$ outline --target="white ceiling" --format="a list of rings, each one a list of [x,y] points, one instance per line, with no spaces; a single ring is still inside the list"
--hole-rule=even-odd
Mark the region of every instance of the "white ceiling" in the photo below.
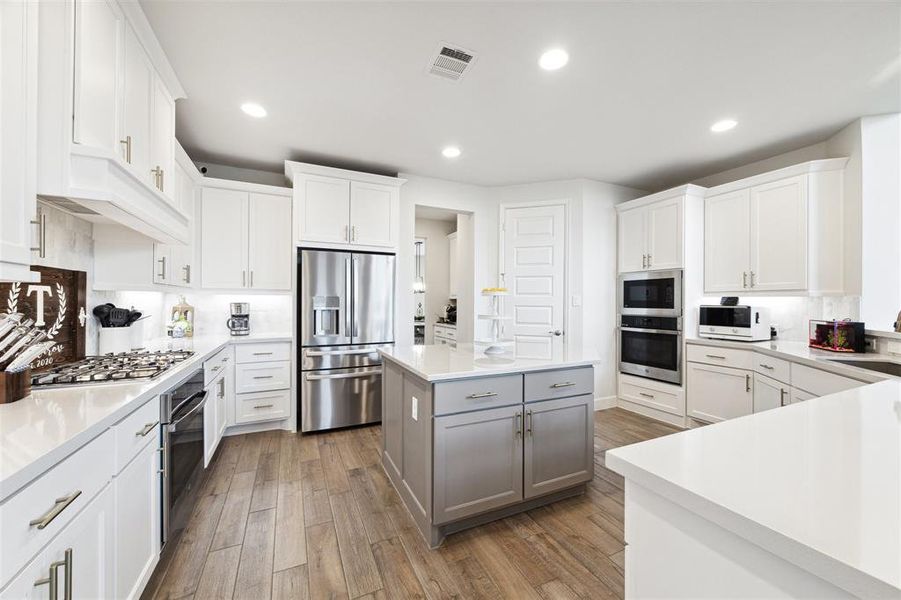
[[[485,185],[494,185],[582,177],[655,190],[821,140],[861,115],[901,111],[901,2],[648,3],[449,3],[223,2],[142,0],[142,5],[189,96],[178,103],[178,138],[194,159],[281,172],[284,158],[389,172],[405,172]],[[428,58],[442,40],[477,52],[477,62],[461,82],[451,83],[425,74]],[[540,52],[556,45],[568,49],[570,65],[557,72],[543,72],[536,65]],[[237,107],[249,99],[265,105],[270,115],[259,121],[246,116]],[[712,135],[708,126],[725,116],[740,121],[730,133]],[[442,146],[459,144],[464,155],[451,161],[440,156]]]

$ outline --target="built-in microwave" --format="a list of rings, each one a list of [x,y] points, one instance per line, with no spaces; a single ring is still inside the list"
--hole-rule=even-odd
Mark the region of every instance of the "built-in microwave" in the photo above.
[[[699,328],[698,335],[705,338],[724,339],[746,341],[765,341],[771,339],[771,323],[767,309],[746,305],[725,306],[721,305],[702,305],[699,309]]]
[[[672,317],[681,317],[683,313],[682,298],[682,270],[629,273],[620,275],[618,289],[620,315],[626,315]]]

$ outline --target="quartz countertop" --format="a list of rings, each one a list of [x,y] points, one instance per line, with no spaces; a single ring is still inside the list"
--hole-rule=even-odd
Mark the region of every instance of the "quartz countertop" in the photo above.
[[[489,355],[484,354],[485,345],[477,345],[461,343],[455,348],[445,345],[397,346],[378,350],[384,359],[396,363],[421,378],[429,382],[555,369],[562,368],[593,365],[600,362],[595,351],[587,349],[562,349],[549,358],[542,359],[517,356],[512,350],[503,354]]]
[[[607,451],[605,464],[631,482],[641,485],[831,583],[861,597],[900,597],[901,589],[901,379],[892,379],[767,411]]]
[[[13,403],[0,405],[0,503],[40,475],[153,397],[169,390],[201,368],[204,361],[230,343],[278,342],[291,340],[291,334],[269,334],[263,333],[246,336],[210,335],[188,338],[162,338],[145,344],[147,350],[192,350],[195,354],[153,379],[122,383],[106,383],[48,388],[34,388],[28,397]]]
[[[890,375],[835,362],[835,359],[859,361],[884,361],[901,363],[901,357],[884,354],[872,353],[855,354],[831,352],[808,347],[807,342],[777,340],[757,342],[747,342],[701,338],[688,338],[686,344],[749,350],[766,355],[787,360],[843,376],[870,383],[896,378]]]

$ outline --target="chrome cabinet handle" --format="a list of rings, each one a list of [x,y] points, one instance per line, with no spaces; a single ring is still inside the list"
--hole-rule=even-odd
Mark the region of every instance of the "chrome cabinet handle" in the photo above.
[[[752,271],[750,271],[750,286],[751,288],[755,287],[755,280],[754,282],[755,277],[755,273]]]
[[[548,331],[548,333],[558,337],[563,335],[563,331],[558,329],[559,330],[552,330]]]
[[[372,348],[368,349],[339,350],[331,351],[321,351],[307,350],[304,354],[308,357],[323,357],[328,356],[351,355],[358,355],[369,354],[378,352],[378,348]],[[269,353],[254,353],[254,355],[268,354],[272,354],[271,352]]]
[[[165,187],[165,178],[164,180],[165,171],[161,168],[160,167],[159,180],[159,187],[160,191],[164,191]]]
[[[211,368],[211,372],[216,372],[221,369],[221,365],[216,365],[218,366],[214,366]]]
[[[647,268],[650,268],[652,265],[652,258],[650,254],[648,254],[647,257]]]
[[[467,396],[468,399],[476,399],[488,397],[493,397],[499,394],[496,392],[484,392],[482,393],[474,393]]]
[[[514,434],[517,439],[521,436],[522,432],[521,422],[522,420],[522,416],[521,412],[515,412],[515,418],[514,422],[515,430]]]
[[[43,212],[39,215],[38,220],[30,221],[31,224],[38,226],[38,246],[29,248],[31,251],[38,252],[38,255],[41,259],[46,257],[46,216]]]
[[[357,230],[356,226],[351,226],[351,242],[355,242],[357,238]]]
[[[742,286],[743,288],[747,288],[747,274],[748,273],[744,272],[742,274]]]
[[[249,281],[249,287],[254,287],[254,272],[251,268],[250,272]]]
[[[643,254],[642,257],[642,269],[646,268],[646,254]]]
[[[266,356],[271,355],[274,353],[272,352],[253,352],[252,355],[255,356]]]
[[[271,379],[274,377],[270,375],[268,376],[255,376],[252,378],[256,380],[263,379]]]
[[[307,375],[306,378],[309,381],[327,380],[347,378],[355,378],[375,375],[379,375],[383,372],[380,368],[367,371],[362,371],[354,373],[327,375]]]
[[[561,383],[556,383],[551,386],[553,388],[560,388],[571,387],[576,385],[576,383],[572,382],[563,382]]]
[[[120,140],[120,144],[125,145],[125,159],[128,164],[132,164],[132,137],[129,135],[127,135],[124,140]]]
[[[65,552],[63,561],[55,561],[50,564],[48,577],[39,579],[34,582],[35,587],[47,584],[49,585],[49,596],[50,600],[57,600],[58,596],[58,569],[61,567],[66,567],[64,591],[64,600],[71,600],[72,582],[71,563],[72,549],[68,548]]]
[[[67,496],[56,499],[53,507],[45,514],[29,522],[29,526],[35,526],[40,530],[44,529],[76,499],[81,495],[82,490],[77,490]]]
[[[161,191],[160,182],[160,178],[162,170],[158,165],[153,169],[151,169],[151,173],[153,174],[154,178],[154,184],[157,189]]]
[[[264,405],[256,405],[252,408],[257,409],[270,408],[274,406],[273,404],[266,404]]]
[[[751,390],[751,384],[750,375],[746,374],[745,379],[746,377],[746,392],[750,392]]]
[[[351,240],[350,234],[350,230],[349,226],[345,226],[344,229],[344,236],[346,241],[350,242]]]
[[[780,388],[780,404],[781,406],[785,406],[785,396],[786,392],[784,389]]]
[[[159,421],[155,421],[157,422],[148,423],[140,430],[135,433],[136,437],[146,437],[158,424],[159,426]]]
[[[526,410],[526,431],[527,435],[532,436],[532,410]]]
[[[724,360],[727,358],[724,356],[716,355],[706,354],[704,355],[708,358]]]
[[[639,392],[639,394],[640,396],[652,399],[656,397],[655,396],[651,394],[648,394],[643,392]]]
[[[242,287],[246,287],[246,271],[244,270],[242,270]]]
[[[761,366],[763,368],[770,370],[774,370],[774,367],[770,365],[762,363],[760,363],[759,366]]]
[[[161,270],[159,274],[158,275],[159,278],[165,280],[166,276],[166,256],[161,258],[156,261],[161,265]]]
[[[218,383],[219,388],[218,392],[218,396],[220,399],[225,397],[225,378],[221,378]]]
[[[185,265],[181,268],[184,272],[183,282],[187,284],[191,284],[191,265]]]

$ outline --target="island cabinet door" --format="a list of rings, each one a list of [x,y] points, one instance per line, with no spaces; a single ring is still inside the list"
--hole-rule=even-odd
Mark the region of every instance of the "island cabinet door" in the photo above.
[[[434,507],[433,523],[439,525],[516,503],[522,500],[523,455],[522,440],[522,405],[438,417],[434,418],[434,467],[433,471]]]
[[[593,475],[593,397],[589,394],[568,398],[527,404],[524,419],[525,436],[524,457],[524,498],[530,498],[540,496],[590,480]]]

